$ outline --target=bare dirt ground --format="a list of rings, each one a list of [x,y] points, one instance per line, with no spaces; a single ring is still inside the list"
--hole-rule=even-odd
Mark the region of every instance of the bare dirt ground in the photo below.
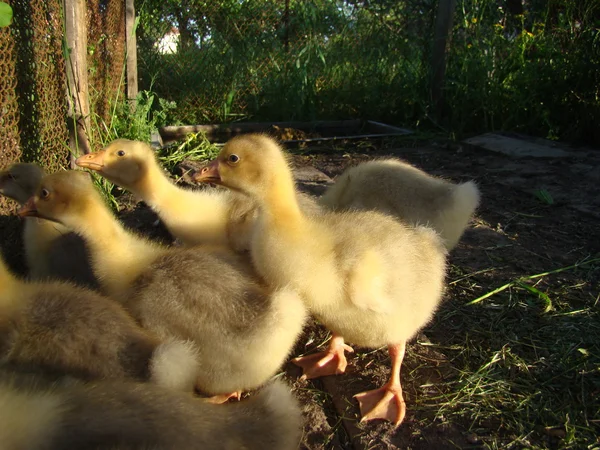
[[[433,320],[409,345],[401,373],[407,407],[406,421],[396,429],[384,422],[358,424],[359,412],[354,394],[383,385],[389,375],[389,359],[385,349],[359,349],[349,357],[347,374],[310,381],[299,381],[300,369],[287,363],[284,375],[302,403],[306,422],[302,449],[373,449],[578,448],[582,442],[594,446],[594,436],[600,435],[600,340],[599,323],[600,263],[580,263],[600,256],[600,152],[583,149],[569,149],[569,157],[557,159],[513,158],[466,146],[388,142],[340,143],[319,150],[293,149],[293,164],[300,169],[301,188],[318,196],[326,186],[325,177],[305,167],[312,166],[333,179],[352,164],[378,157],[398,156],[429,172],[455,181],[476,180],[482,193],[482,204],[458,247],[450,254],[445,301]],[[157,238],[169,240],[164,229],[155,223],[154,213],[123,196],[121,216],[129,226]],[[9,263],[16,269],[23,270],[18,219],[4,216],[0,222],[5,254],[13,255]],[[325,343],[329,334],[317,324],[311,322],[293,354],[309,353]],[[476,304],[467,305],[470,301],[511,282],[515,284]],[[521,278],[575,265],[580,266],[531,280]],[[540,189],[552,198],[540,196]]]
[[[600,250],[600,152],[571,149],[569,157],[560,159],[516,159],[472,147],[442,145],[411,148],[396,148],[392,145],[350,152],[347,147],[333,154],[315,154],[293,157],[297,167],[308,163],[333,178],[347,167],[363,160],[393,156],[400,157],[431,173],[456,181],[476,180],[482,193],[482,203],[460,244],[451,254],[445,302],[431,324],[412,342],[402,369],[402,379],[408,410],[406,421],[396,430],[384,423],[356,424],[359,413],[353,394],[382,385],[388,377],[389,360],[385,350],[360,351],[349,357],[350,367],[346,375],[310,382],[296,382],[295,386],[302,396],[312,400],[307,408],[309,419],[305,447],[312,449],[330,448],[361,449],[384,448],[439,449],[534,446],[556,448],[563,446],[564,426],[558,422],[556,430],[532,418],[520,426],[532,433],[526,440],[514,433],[515,426],[504,425],[502,416],[482,407],[480,414],[471,407],[463,416],[460,404],[455,405],[447,399],[460,393],[453,384],[454,379],[464,383],[461,372],[467,371],[470,358],[476,361],[481,355],[456,357],[456,353],[469,352],[470,340],[479,341],[471,347],[487,345],[489,351],[508,348],[487,335],[497,335],[501,342],[507,334],[520,342],[535,336],[537,327],[561,327],[542,315],[542,306],[524,314],[506,309],[513,320],[482,310],[494,299],[493,308],[501,309],[512,301],[505,291],[476,305],[464,306],[470,301],[517,278],[570,266],[586,258],[598,257]],[[598,302],[600,273],[597,262],[595,268],[584,274],[569,270],[546,278],[537,287],[557,303],[556,309],[568,311],[577,310],[592,303],[595,315],[591,319],[598,326]],[[583,397],[600,394],[600,377],[597,353],[595,363],[591,365],[591,392],[582,392]],[[311,327],[308,342],[301,350],[310,351],[320,342],[324,335]],[[538,351],[551,353],[555,344],[544,334]],[[592,436],[600,431],[596,401],[595,417],[591,417]],[[535,194],[543,189],[550,194],[552,204],[545,203]],[[503,402],[491,388],[488,401]],[[307,190],[319,191],[319,183],[308,183]],[[520,364],[511,364],[507,371],[520,371]],[[480,395],[474,392],[468,402],[478,402]],[[444,403],[449,415],[440,412],[439,403]],[[542,302],[535,297],[524,300],[528,302]],[[600,333],[589,338],[598,343]],[[288,369],[292,379],[298,371]],[[583,345],[576,337],[572,345]],[[562,333],[557,333],[557,339],[566,339]],[[582,397],[573,401],[586,402]],[[572,290],[563,286],[578,286]],[[506,404],[509,415],[512,406]],[[316,407],[320,400],[323,409]]]

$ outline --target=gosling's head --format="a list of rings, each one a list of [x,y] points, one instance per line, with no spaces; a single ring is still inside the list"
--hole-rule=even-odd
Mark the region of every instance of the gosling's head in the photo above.
[[[91,203],[102,200],[88,173],[80,171],[71,170],[54,173],[43,177],[35,193],[18,212],[19,216],[24,217],[33,216],[61,223],[69,227],[75,228],[81,221],[81,217],[85,215]]]
[[[154,153],[148,144],[140,141],[135,141],[124,139],[117,139],[111,143],[101,151],[81,156],[76,160],[76,164],[81,167],[96,171],[101,175],[110,181],[128,190],[135,190],[147,173],[150,166],[156,161]]]
[[[22,204],[24,204],[36,191],[44,174],[43,169],[36,164],[24,163],[17,163],[0,172],[0,194],[4,195]]]
[[[275,140],[267,136],[258,134],[249,134],[235,137],[228,141],[214,161],[193,175],[194,181],[220,184],[235,190],[243,192],[255,197],[260,198],[271,189],[275,188],[278,181],[285,177],[289,177],[290,173],[284,152]]]

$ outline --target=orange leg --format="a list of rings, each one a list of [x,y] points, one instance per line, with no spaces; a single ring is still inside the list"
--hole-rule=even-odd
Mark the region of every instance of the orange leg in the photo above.
[[[303,374],[301,379],[310,379],[328,375],[335,375],[344,373],[347,366],[347,361],[343,351],[354,352],[352,348],[344,343],[344,337],[334,334],[326,351],[316,353],[306,356],[295,358],[291,361],[303,369]]]
[[[402,389],[400,381],[400,369],[405,352],[405,348],[406,342],[400,344],[396,345],[390,345],[388,349],[392,362],[392,371],[390,379],[383,387],[373,390],[357,394],[354,397],[358,400],[362,416],[361,422],[377,419],[383,419],[391,421],[397,427],[404,419],[406,412],[406,408],[402,393]]]
[[[231,398],[235,398],[239,401],[241,397],[242,392],[241,391],[237,391],[227,394],[221,394],[210,397],[205,400],[209,403],[217,404],[221,404],[226,402]]]

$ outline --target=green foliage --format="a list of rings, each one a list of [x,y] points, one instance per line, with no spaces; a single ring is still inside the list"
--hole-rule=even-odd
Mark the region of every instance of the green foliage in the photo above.
[[[600,3],[589,0],[571,2],[566,0],[543,2],[520,15],[512,16],[502,7],[489,0],[464,0],[455,28],[449,59],[447,93],[448,106],[453,110],[447,112],[451,128],[461,133],[498,129],[522,131],[554,139],[593,139],[600,143],[596,125],[600,114],[600,46],[598,31],[600,22]]]
[[[13,13],[11,6],[4,2],[0,2],[0,27],[6,27],[8,26],[12,23]]]
[[[92,114],[93,119],[100,132],[101,145],[103,146],[114,139],[123,138],[147,142],[151,141],[151,133],[161,126],[167,125],[171,113],[176,107],[176,103],[158,98],[152,91],[140,91],[137,96],[136,101],[132,104],[121,96],[111,102],[111,114],[107,122],[97,115]]]
[[[187,159],[198,160],[208,160],[213,159],[218,155],[220,148],[210,142],[203,132],[188,134],[186,138],[174,145],[160,149],[158,159],[167,170],[172,171],[176,165]]]
[[[283,2],[271,0],[209,2],[204,0],[147,0],[140,6],[140,75],[145,86],[155,83],[153,89],[160,97],[178,102],[174,117],[187,124],[251,119],[256,121],[366,118],[411,126],[441,127],[456,136],[491,130],[515,130],[555,139],[584,139],[600,143],[597,124],[600,119],[600,4],[595,0],[527,1],[522,12],[508,11],[504,3],[490,0],[458,0],[444,89],[446,102],[440,121],[431,121],[430,56],[437,3],[424,0],[378,1],[348,0],[290,0],[287,16]],[[172,27],[178,27],[181,37],[175,54],[161,54],[157,44]]]
[[[535,192],[535,196],[544,204],[549,206],[554,204],[554,199],[550,193],[545,189],[540,189],[536,191]]]
[[[144,84],[154,81],[154,89],[162,97],[175,100],[178,105],[178,118],[185,123],[219,122],[251,118],[255,120],[286,120],[339,119],[359,116],[374,119],[397,119],[399,114],[415,120],[422,109],[418,102],[425,94],[427,67],[421,61],[410,32],[403,30],[407,22],[399,17],[409,17],[414,10],[405,6],[395,8],[385,23],[386,30],[381,30],[379,14],[367,8],[344,5],[340,2],[290,0],[289,20],[285,18],[281,2],[263,0],[251,2],[224,1],[201,5],[186,12],[194,17],[194,45],[183,45],[183,35],[176,54],[161,54],[157,49],[157,44],[166,32],[165,21],[181,28],[179,19],[185,21],[175,5],[166,16],[160,16],[147,0],[140,10],[140,75]],[[428,28],[429,18],[417,13],[409,22],[411,29]],[[418,39],[420,46],[426,41]]]

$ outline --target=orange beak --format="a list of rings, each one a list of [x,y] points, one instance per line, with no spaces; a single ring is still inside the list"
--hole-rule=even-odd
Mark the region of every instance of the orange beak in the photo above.
[[[34,197],[32,197],[17,211],[17,215],[22,218],[27,217],[38,217],[38,213],[37,209],[35,205]]]
[[[215,159],[206,166],[201,169],[193,174],[192,178],[195,182],[214,183],[219,184],[221,181],[218,164],[219,164],[217,159]]]
[[[76,159],[75,163],[79,166],[85,168],[96,171],[101,171],[104,166],[105,149],[97,152],[84,155]]]

